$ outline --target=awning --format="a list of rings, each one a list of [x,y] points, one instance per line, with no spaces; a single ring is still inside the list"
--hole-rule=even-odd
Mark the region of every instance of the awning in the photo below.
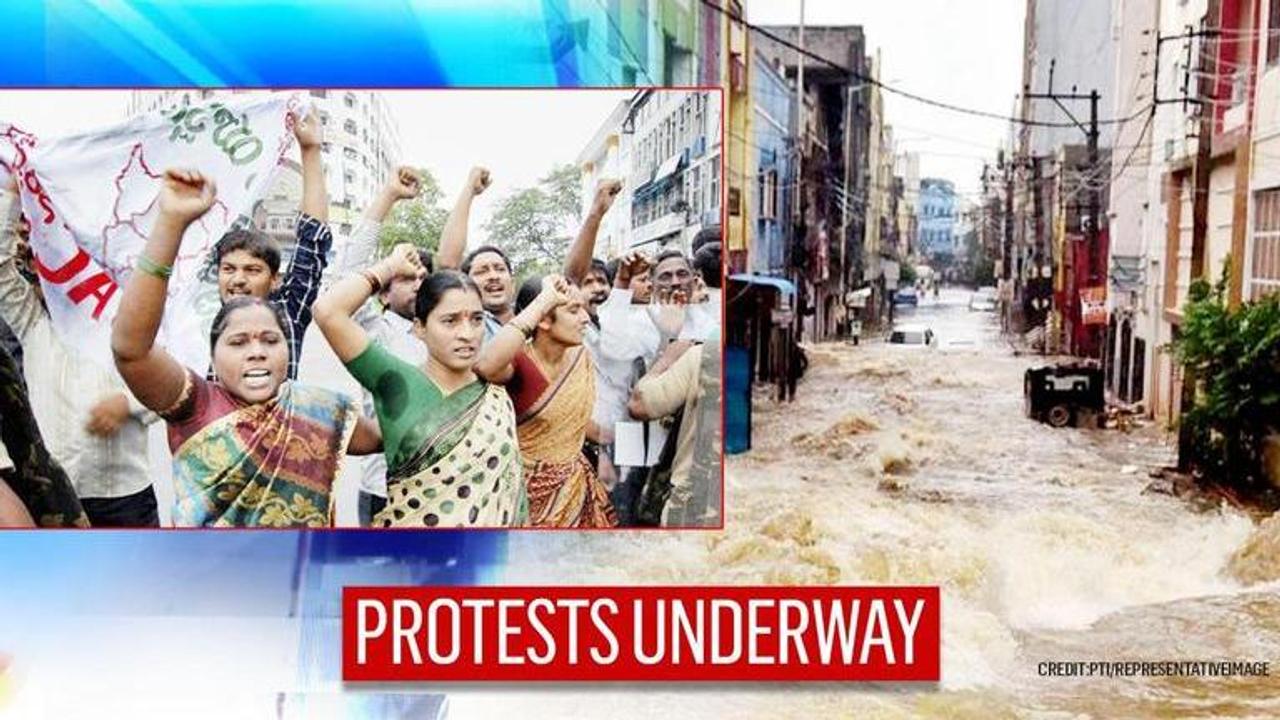
[[[683,152],[679,152],[666,159],[658,167],[655,173],[652,181],[655,185],[676,172],[680,166],[684,156]]]
[[[770,286],[778,290],[785,295],[794,295],[796,291],[794,284],[788,280],[776,277],[759,275],[747,273],[742,273],[729,276],[728,280],[750,284]]]

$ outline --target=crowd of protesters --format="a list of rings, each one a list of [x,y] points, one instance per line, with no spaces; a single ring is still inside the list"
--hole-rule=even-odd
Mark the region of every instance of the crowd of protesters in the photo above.
[[[229,231],[211,251],[221,302],[210,328],[210,367],[184,367],[157,341],[183,231],[209,211],[217,197],[216,181],[196,168],[170,168],[159,185],[156,219],[142,253],[121,284],[122,296],[112,329],[110,358],[85,358],[57,334],[46,309],[14,186],[0,198],[0,526],[152,527],[161,525],[147,445],[149,425],[163,421],[172,460],[172,524],[187,527],[327,527],[335,524],[337,491],[347,454],[360,456],[357,518],[365,527],[703,527],[721,524],[720,403],[721,246],[718,230],[700,233],[689,249],[677,246],[605,260],[595,255],[596,235],[622,184],[603,180],[558,273],[524,278],[498,239],[466,251],[471,204],[491,183],[488,169],[474,168],[449,213],[435,254],[405,243],[379,258],[380,228],[396,203],[417,197],[423,183],[414,169],[400,166],[350,234],[335,241],[329,226],[319,123],[310,116],[294,123],[303,176],[302,204],[295,228],[297,246],[286,271],[276,241],[250,224]],[[363,392],[359,398],[297,380],[303,345],[312,322]]]

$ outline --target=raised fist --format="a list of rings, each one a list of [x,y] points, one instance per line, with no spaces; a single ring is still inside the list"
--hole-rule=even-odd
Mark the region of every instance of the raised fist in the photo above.
[[[172,169],[166,169],[158,198],[159,209],[162,215],[166,215],[185,224],[192,222],[200,217],[212,207],[217,195],[216,186],[212,178],[207,178],[198,171],[190,169]]]
[[[397,278],[414,279],[426,276],[426,270],[419,257],[418,248],[410,243],[400,243],[393,248],[391,252],[383,261],[391,278]]]
[[[387,182],[386,191],[397,200],[412,199],[417,197],[422,188],[421,176],[417,170],[408,166],[398,166]]]
[[[557,307],[571,301],[574,288],[562,275],[552,274],[543,278],[541,291],[539,299],[544,303],[545,312],[549,313]]]
[[[300,148],[304,150],[321,147],[322,142],[322,126],[313,108],[305,117],[297,118],[294,124],[294,133],[299,143]]]
[[[624,256],[619,264],[618,272],[619,284],[625,287],[630,280],[632,278],[647,272],[650,266],[650,262],[647,256],[639,252],[632,252]]]
[[[477,196],[481,194],[488,188],[491,183],[491,179],[489,170],[485,168],[477,166],[472,168],[469,174],[468,181],[468,187],[473,196]]]
[[[609,209],[621,190],[622,186],[621,181],[614,179],[604,179],[598,183],[593,201],[593,211],[599,214],[603,214]]]

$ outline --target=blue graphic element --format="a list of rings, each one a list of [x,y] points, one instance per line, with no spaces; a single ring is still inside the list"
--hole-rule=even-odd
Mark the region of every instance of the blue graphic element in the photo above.
[[[347,585],[476,585],[497,582],[505,557],[507,533],[502,531],[241,531],[35,531],[0,532],[0,651],[6,650],[5,638],[30,636],[31,629],[77,617],[166,618],[220,617],[296,619],[299,632],[296,671],[299,687],[322,691],[338,686],[341,675],[341,591]],[[373,704],[420,703],[424,698],[374,694],[360,701]]]
[[[368,0],[357,2],[287,0],[268,4],[238,0],[100,0],[50,0],[44,3],[24,2],[6,8],[6,42],[0,52],[0,86],[137,87],[209,86],[254,87],[601,86],[622,84],[635,74],[624,75],[618,35],[621,9],[610,12],[602,0]]]
[[[696,15],[664,1],[651,17],[647,5],[595,0],[278,0],[268,4],[247,0],[23,0],[4,4],[5,42],[0,45],[0,87],[160,88],[165,87],[382,88],[472,86],[619,86],[660,80],[692,85],[698,63],[686,61],[678,73],[662,48],[678,49],[682,57],[702,56],[692,24],[673,31],[675,21],[693,23]],[[238,531],[220,532],[94,531],[0,531],[0,652],[8,636],[38,636],[41,627],[75,616],[297,618],[299,622],[298,672],[303,688],[337,682],[341,586],[353,584],[481,584],[499,581],[508,539],[505,532]],[[174,662],[189,661],[175,644]],[[391,716],[371,710],[369,717]]]

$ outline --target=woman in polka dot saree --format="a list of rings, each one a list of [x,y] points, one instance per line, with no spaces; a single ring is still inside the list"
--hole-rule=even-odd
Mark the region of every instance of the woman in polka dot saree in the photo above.
[[[378,344],[371,344],[368,351],[349,366],[356,377],[380,376],[379,386],[404,382],[400,401],[379,402],[378,415],[385,435],[388,461],[388,504],[373,518],[373,527],[499,527],[523,524],[527,514],[512,404],[503,387],[478,380],[445,396],[419,368],[396,358]],[[374,389],[375,403],[380,394]]]
[[[443,270],[427,276],[415,248],[403,244],[375,266],[336,282],[313,307],[314,320],[352,376],[372,394],[388,466],[386,506],[373,517],[372,527],[505,527],[525,524],[527,513],[513,405],[504,387],[481,380],[471,369],[483,339],[483,310],[477,288],[465,274]],[[371,296],[386,287],[390,293],[414,293],[414,333],[426,344],[428,359],[422,367],[403,361],[371,338],[351,316]]]

